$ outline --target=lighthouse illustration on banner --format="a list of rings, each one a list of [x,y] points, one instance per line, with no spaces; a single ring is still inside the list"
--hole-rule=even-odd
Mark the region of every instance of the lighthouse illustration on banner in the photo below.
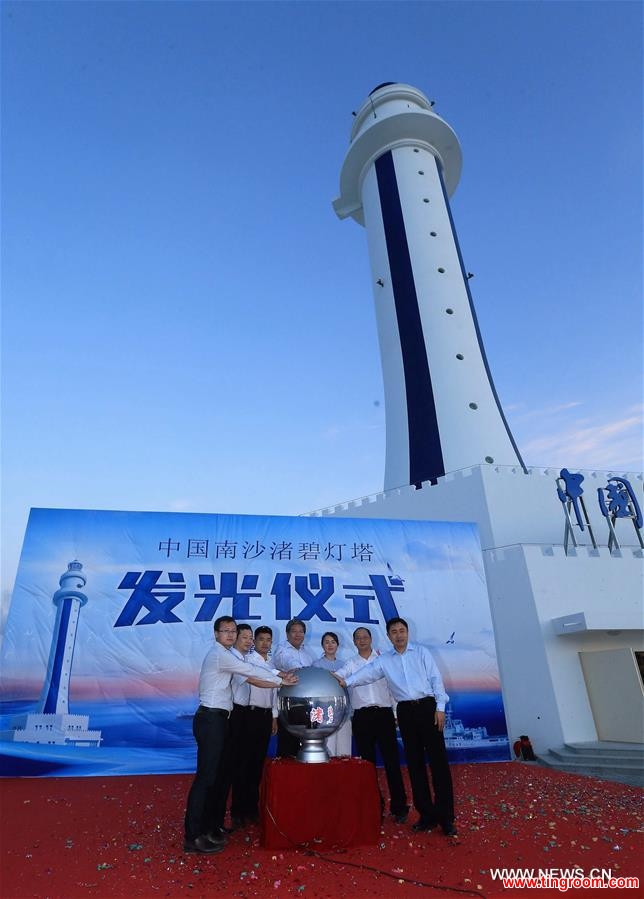
[[[57,612],[46,675],[37,711],[20,716],[12,721],[13,729],[8,736],[15,742],[62,744],[81,746],[99,746],[101,741],[101,732],[88,730],[89,716],[69,714],[69,690],[74,649],[81,608],[89,601],[82,591],[86,583],[81,562],[71,561],[59,581],[60,589],[55,592],[53,599]]]
[[[437,479],[445,474],[477,464],[516,465],[526,470],[506,421],[489,370],[449,204],[460,177],[462,159],[458,139],[450,126],[431,110],[433,105],[417,88],[401,83],[385,83],[374,89],[354,117],[350,146],[342,166],[339,198],[332,204],[339,218],[352,217],[366,228],[372,274],[384,382],[386,421],[385,490]]]

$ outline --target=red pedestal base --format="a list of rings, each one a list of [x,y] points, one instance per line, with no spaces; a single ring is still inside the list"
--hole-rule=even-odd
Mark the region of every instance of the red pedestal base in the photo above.
[[[261,845],[267,849],[292,848],[304,845],[321,850],[376,844],[380,835],[381,808],[375,767],[369,762],[352,758],[335,758],[326,763],[304,763],[289,759],[276,759],[266,763],[261,788]]]

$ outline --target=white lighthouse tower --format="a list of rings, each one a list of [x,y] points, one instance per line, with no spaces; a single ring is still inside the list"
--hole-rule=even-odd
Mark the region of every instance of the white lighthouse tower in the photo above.
[[[70,562],[59,580],[60,589],[54,593],[52,600],[57,609],[47,669],[38,707],[36,712],[17,717],[12,723],[13,729],[4,737],[16,742],[57,744],[79,746],[99,746],[101,741],[101,731],[88,730],[89,716],[69,713],[69,691],[74,650],[81,608],[89,601],[82,591],[86,583],[81,563],[75,560]]]
[[[528,733],[538,756],[570,770],[604,770],[613,764],[602,759],[622,742],[627,750],[613,765],[622,773],[639,764],[634,782],[642,783],[641,757],[630,752],[633,743],[641,754],[644,729],[644,687],[640,672],[644,649],[643,612],[644,556],[637,524],[618,549],[611,529],[619,513],[609,513],[603,498],[615,495],[616,485],[627,485],[633,509],[644,479],[642,472],[589,471],[575,473],[586,486],[588,521],[605,540],[590,539],[589,526],[572,551],[568,547],[569,523],[562,505],[560,484],[565,458],[554,468],[525,467],[505,421],[488,368],[449,207],[460,174],[461,156],[458,141],[450,126],[433,112],[425,95],[409,85],[388,83],[378,86],[355,115],[350,144],[341,172],[340,197],[333,203],[339,218],[350,216],[366,227],[372,269],[386,401],[386,480],[384,492],[342,502],[312,514],[357,518],[475,522],[480,536],[508,730],[513,740]]]
[[[524,466],[503,414],[486,359],[448,201],[459,182],[462,152],[452,128],[431,110],[432,104],[420,90],[406,84],[386,83],[375,88],[355,115],[350,144],[341,172],[340,195],[333,205],[339,218],[352,217],[367,228],[384,382],[386,421],[385,490],[435,480],[444,475],[477,464]]]
[[[60,589],[55,592],[52,600],[57,609],[57,613],[46,676],[41,694],[40,711],[45,714],[66,714],[69,710],[69,688],[74,649],[81,607],[87,603],[87,596],[81,591],[87,582],[82,570],[82,564],[77,561],[73,561],[68,564],[67,571],[62,574],[59,580]]]

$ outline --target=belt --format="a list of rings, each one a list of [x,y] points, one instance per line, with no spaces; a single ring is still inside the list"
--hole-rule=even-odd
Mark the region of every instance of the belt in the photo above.
[[[197,710],[197,713],[203,713],[221,716],[228,718],[230,714],[228,710],[220,708],[212,708],[202,705],[200,705]]]
[[[272,713],[272,708],[270,707],[262,707],[254,705],[249,705],[247,708],[251,711],[259,711],[265,713]]]
[[[435,696],[426,696],[418,699],[409,700],[405,700],[398,702],[398,706],[412,705],[430,702],[435,702]]]
[[[358,712],[374,711],[377,710],[387,709],[391,710],[391,706],[369,705],[370,706],[365,706],[354,709],[354,714]]]

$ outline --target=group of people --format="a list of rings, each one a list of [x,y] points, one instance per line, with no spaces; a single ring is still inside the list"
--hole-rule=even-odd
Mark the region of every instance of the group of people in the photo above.
[[[358,756],[376,764],[376,749],[382,756],[389,793],[391,815],[400,823],[406,822],[410,810],[400,767],[396,729],[397,722],[406,755],[414,806],[420,816],[412,826],[413,831],[430,831],[439,825],[446,836],[455,837],[453,789],[443,734],[446,704],[449,699],[433,657],[426,646],[410,642],[407,621],[396,616],[385,625],[392,649],[382,653],[373,649],[371,631],[359,626],[352,635],[357,654],[344,663],[336,658],[340,639],[329,630],[321,637],[322,656],[315,655],[305,643],[306,623],[294,617],[286,626],[286,639],[271,655],[272,629],[261,625],[253,632],[249,624],[238,624],[228,615],[214,621],[215,642],[204,659],[199,680],[199,706],[193,720],[193,732],[197,745],[197,771],[188,796],[185,820],[184,852],[215,853],[224,849],[228,832],[258,821],[259,786],[270,737],[277,733],[277,756],[295,757],[300,743],[278,720],[277,687],[297,683],[296,669],[312,666],[328,669],[349,692],[352,716],[326,741],[330,755],[350,755],[352,733]],[[232,829],[224,824],[229,795]],[[431,771],[433,794],[427,777],[426,757]]]

